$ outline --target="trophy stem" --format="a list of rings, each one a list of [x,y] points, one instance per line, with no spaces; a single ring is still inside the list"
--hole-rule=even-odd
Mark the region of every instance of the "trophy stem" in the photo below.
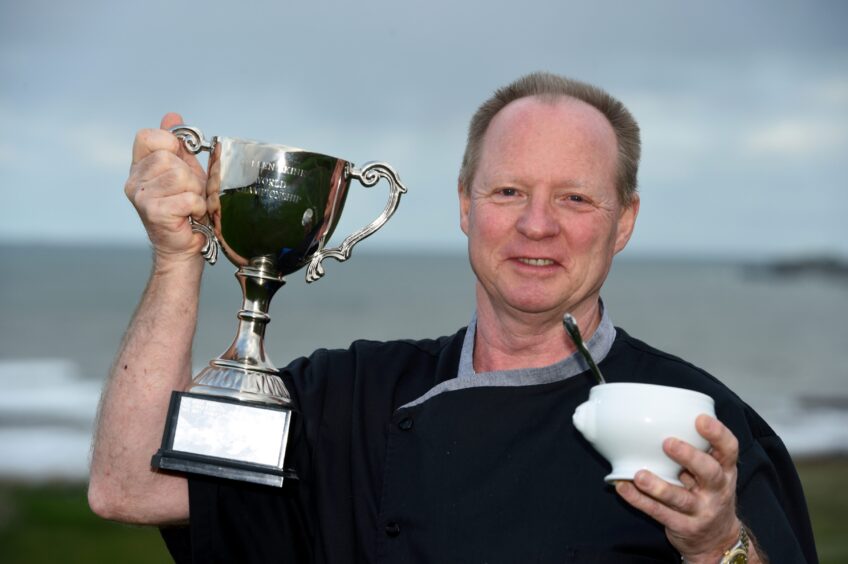
[[[264,337],[266,326],[270,320],[268,313],[271,299],[278,289],[285,284],[284,278],[274,269],[270,260],[264,256],[251,261],[251,265],[240,267],[236,274],[243,291],[243,306],[238,315],[239,323],[236,337],[228,349],[195,377],[189,391],[193,393],[230,397],[241,400],[268,404],[289,405],[290,395],[278,373],[277,369],[266,355],[264,347]]]

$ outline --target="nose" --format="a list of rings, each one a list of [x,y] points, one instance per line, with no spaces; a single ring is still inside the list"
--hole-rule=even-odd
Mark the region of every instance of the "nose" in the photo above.
[[[543,198],[533,198],[531,197],[525,205],[519,218],[516,224],[516,228],[521,234],[530,239],[537,240],[555,236],[560,232],[560,226],[551,203]]]

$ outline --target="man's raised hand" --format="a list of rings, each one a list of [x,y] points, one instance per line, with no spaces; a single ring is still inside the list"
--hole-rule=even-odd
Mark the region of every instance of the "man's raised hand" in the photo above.
[[[206,215],[206,174],[198,161],[168,129],[183,122],[181,116],[170,112],[162,118],[161,129],[143,129],[137,133],[134,141],[132,166],[125,187],[125,193],[136,209],[143,223],[154,248],[157,266],[164,266],[169,262],[201,261],[199,251],[205,241],[203,235],[191,231],[189,216],[199,221]]]

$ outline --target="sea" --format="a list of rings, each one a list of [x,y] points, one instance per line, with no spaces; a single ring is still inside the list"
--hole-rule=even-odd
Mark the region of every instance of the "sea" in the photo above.
[[[765,264],[734,260],[699,260],[627,256],[618,257],[601,294],[615,324],[652,345],[690,361],[718,377],[758,411],[782,437],[794,457],[848,454],[848,279],[813,273],[778,275]],[[99,396],[116,351],[146,283],[151,265],[150,249],[118,246],[6,245],[0,248],[0,480],[85,480]],[[265,346],[278,367],[317,348],[347,347],[353,340],[433,337],[452,333],[469,322],[474,306],[474,278],[464,255],[376,250],[357,251],[346,263],[327,262],[325,278],[307,285],[301,272],[290,275],[272,302]],[[232,265],[223,260],[205,271],[193,357],[196,371],[227,348],[235,333],[241,296]]]

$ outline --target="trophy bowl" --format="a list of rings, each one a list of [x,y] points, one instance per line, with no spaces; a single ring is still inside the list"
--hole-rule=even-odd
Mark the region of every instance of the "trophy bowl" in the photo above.
[[[227,257],[238,266],[244,266],[264,256],[281,276],[301,269],[332,235],[344,205],[351,178],[351,164],[341,159],[277,145],[266,145],[238,139],[219,139],[210,157],[208,204],[215,234]]]

